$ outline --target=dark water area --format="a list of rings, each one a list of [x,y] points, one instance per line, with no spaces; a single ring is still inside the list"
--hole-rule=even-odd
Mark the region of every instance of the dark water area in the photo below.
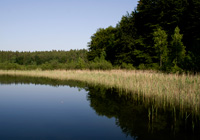
[[[198,140],[200,139],[200,121],[199,117],[194,115],[189,112],[182,112],[174,108],[160,108],[150,102],[144,101],[143,97],[126,93],[122,93],[115,89],[109,89],[98,86],[92,86],[81,82],[73,81],[62,81],[44,78],[19,77],[13,76],[0,76],[0,140],[66,140],[135,140],[158,140],[162,139],[166,140],[173,139],[189,140],[193,139]]]

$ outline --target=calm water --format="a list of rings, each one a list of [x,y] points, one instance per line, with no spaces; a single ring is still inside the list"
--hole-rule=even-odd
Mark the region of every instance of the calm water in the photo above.
[[[159,110],[154,121],[150,120],[148,115],[149,105],[143,103],[139,100],[135,100],[128,96],[118,94],[116,90],[106,89],[102,87],[91,87],[84,84],[72,81],[59,81],[47,79],[43,79],[19,77],[0,76],[0,140],[21,140],[25,139],[56,140],[98,140],[96,139],[102,140],[111,139],[115,140],[148,139],[199,139],[200,132],[199,129],[198,120],[192,121],[188,115],[187,122],[183,118],[177,117],[175,121],[170,109],[166,111]]]

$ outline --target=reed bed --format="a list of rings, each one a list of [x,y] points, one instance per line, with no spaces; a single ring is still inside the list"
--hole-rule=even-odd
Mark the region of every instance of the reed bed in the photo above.
[[[44,71],[38,70],[28,71],[8,70],[10,71],[0,70],[0,75],[16,75],[36,77],[44,77],[53,79],[64,80],[73,80],[85,82],[89,84],[96,85],[102,85],[109,88],[116,88],[120,91],[125,91],[125,93],[129,93],[141,95],[146,101],[151,98],[156,102],[157,106],[163,106],[167,105],[179,107],[181,109],[189,109],[196,113],[200,111],[200,75],[189,75],[184,74],[180,75],[174,74],[167,74],[151,71],[143,71],[133,70],[129,71],[125,70],[118,70],[102,71],[96,70],[92,71],[88,70],[67,70],[69,71],[63,70]]]

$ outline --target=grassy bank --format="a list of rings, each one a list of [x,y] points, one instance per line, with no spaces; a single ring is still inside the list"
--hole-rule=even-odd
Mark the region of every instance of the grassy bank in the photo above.
[[[6,75],[4,74],[13,75],[17,75],[39,77],[45,77],[54,79],[65,80],[75,80],[85,82],[89,84],[97,85],[101,85],[105,86],[109,88],[116,88],[120,91],[127,91],[124,93],[130,93],[137,94],[142,97],[146,102],[150,100],[156,102],[156,105],[164,107],[169,105],[173,107],[173,106],[180,107],[180,109],[189,109],[195,112],[199,112],[200,106],[200,75],[184,75],[166,74],[149,71],[133,71],[135,70],[129,71],[122,70],[100,71],[78,70],[73,70],[67,71],[63,70],[45,71],[11,71],[13,70],[8,71],[0,70],[0,75]]]

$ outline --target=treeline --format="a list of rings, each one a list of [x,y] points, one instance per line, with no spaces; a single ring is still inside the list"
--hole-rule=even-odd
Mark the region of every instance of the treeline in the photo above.
[[[46,63],[52,63],[52,61],[56,61],[58,63],[65,63],[76,62],[80,58],[86,61],[87,60],[86,57],[87,50],[83,49],[84,50],[78,50],[62,51],[58,51],[54,50],[50,51],[45,51],[27,52],[20,52],[4,51],[0,51],[0,61],[1,63],[5,62],[14,63],[21,65],[40,65]]]
[[[100,28],[91,36],[91,40],[88,44],[89,50],[87,57],[89,61],[92,61],[99,57],[103,54],[105,54],[105,59],[110,62],[115,66],[127,67],[133,67],[141,69],[157,69],[170,72],[185,71],[200,72],[200,10],[200,0],[140,0],[135,10],[122,17],[121,21],[115,26],[117,27]]]
[[[116,27],[100,28],[91,36],[91,40],[88,44],[88,50],[83,49],[81,50],[60,51],[28,52],[22,52],[0,51],[0,69],[43,69],[41,70],[50,69],[111,69],[115,68],[134,69],[152,69],[170,72],[199,72],[200,70],[200,4],[200,0],[139,0],[137,7],[134,11],[123,16],[121,20],[117,23]]]
[[[41,77],[34,77],[24,76],[20,76],[14,75],[16,76],[8,75],[0,75],[0,84],[27,84],[44,85],[48,85],[56,87],[61,86],[66,86],[66,85],[70,87],[76,87],[80,89],[83,89],[88,90],[88,87],[87,83],[82,82],[78,81],[68,80],[60,80],[47,78]]]
[[[40,69],[44,70],[63,69],[112,69],[112,64],[106,61],[105,60],[103,56],[99,57],[94,60],[89,62],[87,59],[87,52],[89,52],[85,49],[80,49],[82,50],[59,51],[54,50],[52,51],[44,51],[28,52],[24,52],[0,51],[0,69],[8,70],[12,69],[21,70],[25,70]]]

